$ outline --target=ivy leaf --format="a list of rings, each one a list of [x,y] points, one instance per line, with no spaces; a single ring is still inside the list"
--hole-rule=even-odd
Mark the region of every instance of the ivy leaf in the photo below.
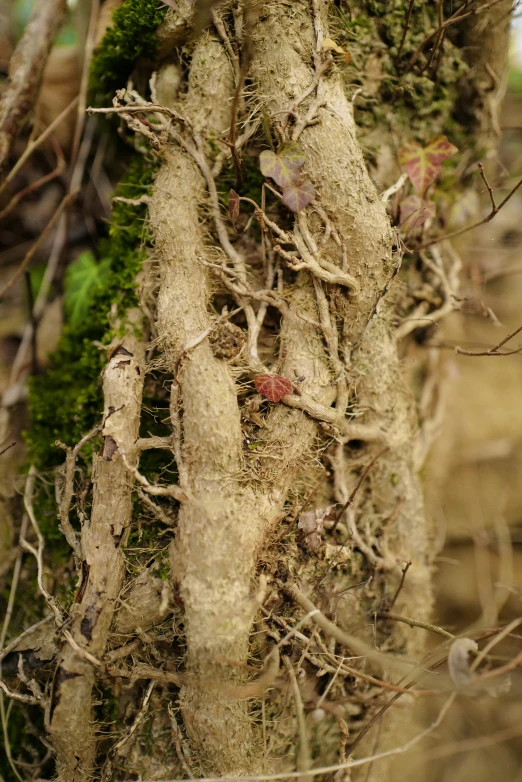
[[[277,403],[285,396],[291,394],[293,390],[293,386],[290,380],[282,376],[276,375],[270,375],[265,374],[259,375],[255,378],[255,385],[257,392],[271,401]]]
[[[282,190],[282,200],[285,205],[294,212],[299,212],[309,203],[315,198],[315,189],[312,183],[308,181],[305,181],[300,183],[286,187]]]
[[[411,195],[401,201],[399,205],[400,213],[400,225],[403,232],[406,233],[423,225],[429,218],[433,218],[436,213],[436,206],[434,202],[425,200],[416,195]]]
[[[69,321],[72,325],[77,325],[87,318],[95,289],[105,281],[111,266],[110,258],[97,263],[91,252],[82,253],[68,266],[65,277],[64,307]]]
[[[442,162],[455,155],[458,149],[446,139],[445,135],[434,137],[425,148],[415,141],[409,142],[399,150],[399,162],[401,166],[405,166],[410,180],[418,194],[422,196],[441,171]]]
[[[287,142],[279,149],[277,153],[267,150],[263,151],[260,155],[260,169],[263,174],[273,179],[280,187],[285,188],[298,182],[300,178],[300,169],[304,163],[305,159],[302,148],[295,142]]]

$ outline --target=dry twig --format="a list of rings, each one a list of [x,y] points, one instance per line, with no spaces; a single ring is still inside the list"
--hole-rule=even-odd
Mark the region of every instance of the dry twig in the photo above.
[[[0,170],[6,166],[13,143],[19,134],[28,115],[35,105],[39,91],[45,65],[56,34],[64,18],[67,4],[65,0],[37,0],[23,34],[10,61],[9,72],[9,80],[0,103]]]

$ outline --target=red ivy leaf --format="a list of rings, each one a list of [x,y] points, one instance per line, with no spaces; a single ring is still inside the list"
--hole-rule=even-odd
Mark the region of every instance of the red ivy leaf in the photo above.
[[[238,194],[232,189],[229,191],[228,204],[228,208],[231,221],[234,227],[240,211],[240,198]]]
[[[293,386],[290,380],[282,376],[276,375],[270,375],[265,374],[259,375],[255,378],[255,385],[257,392],[271,401],[276,403],[280,401],[283,397],[292,393]]]
[[[440,172],[442,164],[445,160],[453,156],[459,150],[448,141],[445,135],[433,138],[425,148],[414,141],[409,142],[399,150],[399,162],[401,166],[405,166],[410,180],[418,194],[422,196],[428,187],[435,179]]]
[[[423,225],[429,217],[435,217],[436,209],[436,204],[432,201],[426,201],[416,195],[411,195],[401,201],[399,205],[400,211],[400,225],[403,232],[406,233]]]
[[[309,203],[315,198],[315,190],[313,185],[310,181],[305,181],[300,183],[283,188],[282,195],[282,200],[285,205],[294,212],[299,212]]]
[[[260,169],[263,174],[273,179],[280,187],[285,188],[298,182],[300,177],[299,171],[303,164],[305,159],[302,149],[296,142],[289,142],[282,145],[277,154],[268,150],[263,151],[260,155]]]

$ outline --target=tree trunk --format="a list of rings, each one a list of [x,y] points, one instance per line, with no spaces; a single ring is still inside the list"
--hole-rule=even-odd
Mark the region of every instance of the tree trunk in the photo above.
[[[58,510],[61,528],[73,550],[62,583],[77,586],[73,601],[62,598],[44,642],[55,649],[39,681],[47,679],[45,732],[53,747],[59,782],[258,775],[333,767],[366,780],[388,779],[387,756],[369,766],[360,759],[404,744],[405,719],[380,707],[418,682],[426,689],[445,686],[427,670],[436,659],[421,662],[432,605],[431,569],[434,552],[419,476],[432,436],[432,413],[426,412],[425,355],[420,355],[418,378],[405,371],[402,360],[412,331],[421,343],[425,322],[451,311],[458,259],[448,242],[434,243],[447,229],[449,207],[468,182],[462,172],[429,184],[438,209],[431,221],[407,234],[397,204],[410,192],[403,180],[383,197],[401,174],[395,147],[445,134],[473,160],[474,144],[493,144],[492,124],[502,89],[502,76],[485,86],[483,61],[470,65],[469,30],[442,27],[444,7],[419,9],[406,3],[255,0],[215,3],[180,0],[157,29],[158,46],[129,67],[114,100],[94,110],[113,114],[144,168],[156,172],[148,192],[122,190],[118,206],[125,219],[112,229],[114,295],[109,308],[102,294],[97,298],[104,367],[101,387],[93,368],[91,406],[82,406],[81,446],[76,428],[58,433],[68,449]],[[122,60],[125,24],[136,40],[159,11],[150,0],[125,0],[101,44],[92,70],[102,85],[118,41]],[[37,476],[50,468],[49,449],[58,434],[44,414],[52,382],[44,377],[32,384],[32,457]],[[147,251],[140,270],[126,271],[117,233],[147,207]],[[25,693],[23,663],[31,646],[14,644],[3,663],[16,671],[10,685]],[[45,509],[44,484],[38,481],[34,492],[26,492],[25,507],[35,528]],[[456,121],[452,114],[461,94],[476,95],[475,112]],[[67,332],[79,355],[93,344],[84,327]],[[504,0],[490,12],[506,18],[512,5]],[[154,405],[155,429],[150,431],[146,411]],[[496,35],[507,37],[507,25],[495,24]],[[46,567],[52,567],[53,552],[46,547]]]

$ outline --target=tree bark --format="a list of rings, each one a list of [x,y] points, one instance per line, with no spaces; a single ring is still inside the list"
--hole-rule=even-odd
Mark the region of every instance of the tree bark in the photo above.
[[[148,99],[131,85],[146,82],[142,74],[101,111],[119,114],[140,154],[154,154],[158,169],[151,195],[127,204],[148,203],[149,257],[139,279],[157,294],[127,311],[111,332],[113,346],[103,375],[103,451],[93,456],[91,519],[83,518],[78,541],[67,517],[76,484],[71,450],[59,517],[80,569],[79,584],[61,638],[47,717],[61,782],[86,782],[100,772],[103,779],[257,775],[297,770],[305,778],[312,766],[345,761],[353,741],[357,757],[398,745],[403,728],[392,709],[377,737],[366,735],[387,686],[398,696],[397,670],[411,686],[424,652],[424,637],[388,612],[426,628],[432,607],[431,571],[433,554],[419,474],[427,446],[414,385],[406,374],[398,344],[397,306],[424,285],[436,292],[449,275],[429,276],[436,264],[418,270],[411,258],[402,271],[403,251],[395,203],[389,207],[372,178],[361,147],[379,128],[360,135],[342,68],[331,53],[350,59],[334,40],[343,34],[326,0],[209,3],[212,24],[193,39],[194,3],[182,0],[158,31],[159,48]],[[300,175],[316,195],[295,213],[284,207],[285,196],[259,174],[261,150],[270,146],[278,155],[291,142],[301,158]],[[141,436],[147,382],[156,383],[168,398],[167,436]],[[94,696],[99,682],[110,690],[119,735],[101,738]],[[371,28],[365,79],[376,32],[395,46],[393,59],[401,64],[400,30],[384,31],[383,15],[360,3]],[[137,575],[127,560],[126,544],[133,525],[150,528],[151,551],[141,549]],[[176,468],[140,473],[140,453],[144,450],[167,452]],[[164,574],[148,583],[148,567],[160,554],[164,531],[175,526]],[[263,394],[258,379],[272,374],[293,390],[276,401]],[[388,778],[387,758],[363,768],[365,781]],[[426,84],[422,60],[413,75],[401,72],[396,84]],[[385,140],[387,164],[378,172],[390,187],[391,145]],[[313,540],[303,529],[307,514],[314,517]],[[126,595],[129,621],[116,614]],[[394,4],[392,11],[403,25],[405,13]],[[355,668],[340,669],[349,656]],[[155,736],[147,746],[146,724]],[[222,206],[227,189],[229,213]]]

